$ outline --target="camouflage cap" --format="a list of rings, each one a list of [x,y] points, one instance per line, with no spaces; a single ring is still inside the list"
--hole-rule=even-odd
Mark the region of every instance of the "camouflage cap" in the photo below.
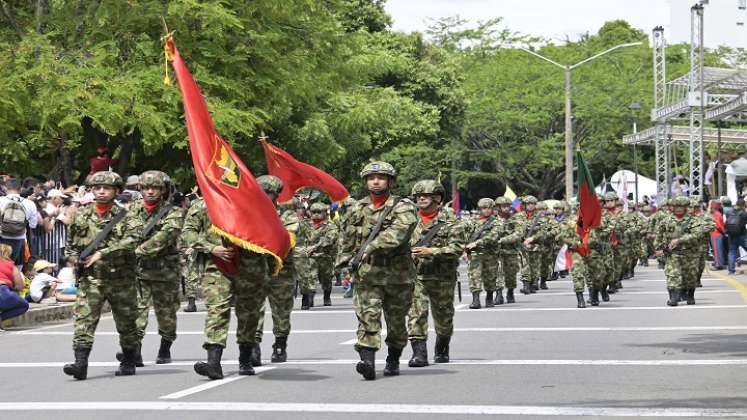
[[[415,183],[412,188],[411,193],[413,196],[421,194],[438,194],[443,198],[445,195],[445,189],[442,184],[434,180],[422,180]]]
[[[678,196],[672,199],[671,200],[671,204],[672,206],[683,207],[689,207],[690,205],[690,201],[687,197],[683,196]]]
[[[112,186],[118,188],[122,188],[123,184],[123,180],[121,176],[115,172],[111,171],[100,171],[91,175],[87,178],[86,183],[89,186],[101,185],[105,185]]]
[[[139,183],[141,187],[148,187],[148,186],[165,188],[163,187],[169,187],[171,183],[170,177],[165,173],[160,171],[154,170],[150,170],[142,173],[139,177]]]
[[[489,198],[482,198],[477,202],[478,208],[490,208],[494,207],[494,200],[493,200]]]
[[[547,210],[548,208],[548,206],[546,202],[542,201],[538,203],[536,207],[537,210]]]
[[[275,194],[279,194],[282,190],[284,185],[282,181],[278,177],[271,175],[263,175],[256,178],[256,180],[258,183],[266,193]]]
[[[526,204],[537,204],[538,201],[537,198],[531,195],[527,195],[529,196],[524,197],[523,202]]]
[[[607,191],[604,195],[604,201],[614,201],[619,199],[619,198],[616,192],[612,191],[608,192]]]
[[[125,185],[128,186],[135,186],[139,184],[140,183],[139,178],[139,176],[135,175],[130,175],[127,179]]]
[[[503,196],[502,196],[495,198],[494,202],[496,206],[503,205],[510,205],[512,204],[512,200],[507,197]]]
[[[328,206],[324,203],[318,202],[314,202],[310,207],[310,211],[315,212],[325,212],[328,210]]]
[[[372,174],[382,174],[387,175],[391,177],[396,177],[396,171],[392,165],[386,162],[380,161],[377,161],[368,163],[364,166],[360,173],[360,177],[364,178]]]

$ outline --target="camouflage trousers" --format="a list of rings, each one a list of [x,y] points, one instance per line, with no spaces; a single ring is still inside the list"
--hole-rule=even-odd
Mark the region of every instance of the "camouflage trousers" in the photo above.
[[[570,271],[574,288],[574,292],[584,292],[586,284],[592,285],[588,280],[589,278],[589,269],[584,257],[575,252],[570,252],[571,264],[571,269]]]
[[[498,274],[499,265],[497,256],[493,254],[473,254],[470,259],[468,268],[469,288],[472,293],[483,291],[481,290],[491,291],[495,290],[495,285]]]
[[[613,283],[620,279],[623,270],[624,258],[624,251],[619,245],[612,248],[612,252],[609,254],[610,256],[607,262],[606,269],[607,274],[604,285],[608,285]]]
[[[311,259],[312,267],[316,274],[316,279],[321,285],[322,290],[327,291],[332,290],[332,282],[334,275],[334,260],[326,257],[315,257]]]
[[[203,276],[205,263],[202,259],[197,257],[196,253],[192,253],[194,254],[185,258],[185,263],[182,275],[185,283],[185,297],[190,298],[197,298],[199,293],[200,285],[200,280]]]
[[[554,264],[558,254],[559,250],[558,248],[556,251],[555,247],[548,247],[548,251],[542,251],[541,261],[540,266],[540,278],[545,279],[549,279],[551,274],[554,270]]]
[[[534,281],[540,278],[541,274],[542,255],[541,251],[535,251],[525,250],[522,258],[521,275],[521,281]]]
[[[176,340],[177,326],[177,312],[180,305],[178,292],[179,288],[179,284],[169,281],[156,281],[138,280],[137,321],[136,319],[137,333],[140,342],[144,337],[148,322],[149,308],[153,306],[158,326],[158,332],[161,337],[172,342]]]
[[[294,303],[293,292],[295,287],[294,270],[284,268],[278,276],[269,278],[266,285],[265,291],[271,310],[271,314],[273,322],[273,335],[277,338],[282,338],[290,336],[291,326],[290,318]],[[259,309],[259,317],[255,337],[256,342],[262,342],[263,335],[266,304],[263,299],[261,307]]]
[[[665,263],[665,272],[667,288],[684,289],[696,288],[698,269],[698,258],[691,254],[671,254],[666,256]]]
[[[590,249],[589,255],[583,258],[586,268],[586,284],[588,288],[601,289],[606,286],[608,265],[607,261],[609,258],[607,253],[601,253]]]
[[[119,335],[119,342],[123,349],[135,349],[138,343],[136,323],[137,311],[137,293],[135,283],[132,276],[126,279],[118,278],[100,279],[86,276],[80,279],[77,291],[77,298],[74,308],[74,326],[73,349],[89,349],[93,346],[95,331],[99,321],[104,303],[108,301],[111,307],[116,329]]]
[[[204,275],[202,279],[202,293],[204,302],[207,308],[207,315],[205,325],[205,332],[206,340],[204,346],[213,345],[226,346],[231,310],[231,299],[235,297],[235,311],[237,319],[237,344],[254,344],[260,308],[264,299],[267,274],[267,261],[265,256],[240,250],[241,256],[239,272],[231,276],[224,275],[211,260],[206,263]]]
[[[293,261],[294,267],[294,272],[298,281],[300,293],[305,294],[310,294],[315,292],[316,288],[316,283],[318,279],[318,274],[315,266],[310,257],[305,256],[303,257],[294,257]]]
[[[521,262],[519,254],[503,254],[499,256],[500,266],[496,288],[503,288],[514,289],[517,285],[517,276],[520,271],[520,264]]]
[[[410,340],[427,340],[428,332],[428,322],[429,310],[431,308],[435,331],[438,336],[453,336],[453,320],[455,312],[454,303],[454,298],[456,279],[431,279],[425,280],[418,278],[415,282],[412,304],[408,314],[408,328]]]
[[[412,302],[414,287],[412,283],[405,284],[373,285],[362,282],[357,282],[353,290],[353,304],[358,321],[356,349],[363,347],[371,348],[377,350],[381,347],[382,312],[387,325],[386,346],[396,349],[401,349],[405,347],[408,339],[407,322],[407,315]]]

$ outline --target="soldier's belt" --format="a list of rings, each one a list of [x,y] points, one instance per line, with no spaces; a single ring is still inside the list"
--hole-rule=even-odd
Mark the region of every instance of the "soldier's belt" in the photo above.
[[[152,270],[153,269],[159,269],[163,267],[163,261],[159,259],[141,259],[143,260],[138,260],[138,266],[139,268]]]
[[[417,267],[417,274],[424,275],[445,274],[456,269],[459,263],[457,259],[454,261],[424,262],[420,263]]]
[[[393,264],[396,261],[400,260],[404,258],[408,258],[408,255],[402,254],[398,255],[394,255],[390,256],[384,255],[372,255],[367,258],[367,262],[372,265],[379,266],[385,266]]]

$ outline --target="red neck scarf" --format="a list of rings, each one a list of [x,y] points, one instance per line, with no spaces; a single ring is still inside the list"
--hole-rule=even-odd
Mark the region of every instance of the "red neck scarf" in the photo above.
[[[326,221],[325,219],[315,220],[312,219],[313,225],[317,228],[318,228]]]
[[[383,206],[389,198],[389,194],[383,195],[381,196],[373,195],[374,194],[370,195],[371,201],[375,208],[379,208]]]
[[[95,203],[95,207],[94,208],[97,215],[101,218],[103,218],[109,210],[113,207],[114,203],[103,204],[99,203]]]
[[[534,211],[527,211],[526,214],[527,218],[531,218],[530,219],[534,217]]]
[[[146,211],[148,214],[152,214],[153,211],[158,207],[161,202],[161,200],[152,200],[154,201],[144,199],[143,202],[143,207]]]
[[[678,215],[674,214],[674,216],[678,219],[683,219],[685,215],[684,214],[682,215]]]
[[[481,214],[480,214],[479,218],[481,219],[479,220],[485,220],[490,216],[485,216]]]
[[[438,214],[438,210],[432,211],[434,212],[427,213],[422,210],[418,212],[420,218],[424,225],[425,225],[429,224],[432,220],[436,218]]]

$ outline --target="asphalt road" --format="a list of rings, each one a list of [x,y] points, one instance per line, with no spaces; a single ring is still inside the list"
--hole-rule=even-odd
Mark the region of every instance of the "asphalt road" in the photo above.
[[[517,294],[517,303],[479,311],[467,309],[469,291],[464,290],[465,302],[457,302],[456,329],[451,348],[452,363],[415,369],[406,367],[410,349],[403,354],[402,375],[391,379],[381,376],[385,351],[377,353],[378,380],[365,382],[353,369],[357,356],[352,347],[356,322],[351,300],[335,293],[332,307],[293,312],[288,364],[270,364],[268,359],[255,377],[237,377],[237,350],[232,332],[224,358],[225,380],[211,382],[193,373],[193,362],[204,358],[202,330],[205,312],[179,314],[179,336],[173,348],[174,364],[153,365],[159,342],[153,318],[142,351],[147,364],[133,377],[115,378],[117,341],[111,316],[103,317],[91,357],[88,381],[77,381],[62,374],[62,364],[71,361],[72,323],[49,324],[29,329],[0,332],[0,418],[47,419],[221,419],[245,417],[256,419],[470,419],[491,417],[531,419],[593,417],[603,418],[654,417],[702,418],[706,417],[747,418],[747,296],[724,279],[707,274],[696,296],[697,306],[665,307],[666,293],[662,270],[640,269],[635,279],[624,281],[624,290],[598,308],[577,309],[569,279],[548,282],[550,290],[529,296]],[[272,341],[269,313],[262,352],[269,359]],[[434,339],[430,338],[428,355],[432,360]]]

